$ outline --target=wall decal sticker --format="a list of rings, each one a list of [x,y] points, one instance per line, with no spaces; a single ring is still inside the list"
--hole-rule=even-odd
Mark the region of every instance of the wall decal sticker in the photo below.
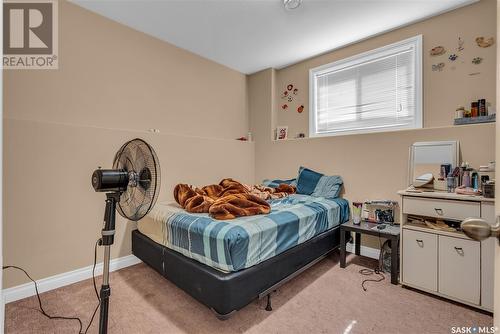
[[[450,54],[448,58],[450,61],[455,61],[458,57],[458,55],[454,54]]]
[[[293,84],[288,84],[286,89],[282,94],[281,98],[287,100],[285,101],[292,102],[293,100],[292,92],[293,86]],[[297,95],[295,92],[295,90],[298,92],[298,89],[294,89],[293,94]]]
[[[442,61],[441,63],[435,64],[432,65],[432,71],[442,71],[445,65]]]
[[[485,39],[487,38],[480,36],[482,37],[477,37],[475,40],[478,46],[482,48],[486,48],[489,47],[494,44],[494,38],[492,37]]]
[[[464,41],[465,40],[461,39],[461,37],[458,37],[458,42],[457,51],[460,52],[464,50]]]
[[[430,50],[430,55],[433,56],[438,56],[443,55],[446,51],[446,49],[442,46],[436,46]]]
[[[476,65],[478,65],[482,63],[483,59],[482,57],[476,57],[472,59],[472,63]]]
[[[292,109],[296,108],[296,109],[298,113],[302,113],[304,109],[304,107],[300,102],[298,99],[299,91],[300,90],[291,83],[290,83],[288,84],[287,84],[285,89],[281,95],[281,99],[285,100],[286,103],[281,104],[281,108],[283,111],[287,111],[288,109]],[[292,103],[297,104],[297,108],[292,105]]]

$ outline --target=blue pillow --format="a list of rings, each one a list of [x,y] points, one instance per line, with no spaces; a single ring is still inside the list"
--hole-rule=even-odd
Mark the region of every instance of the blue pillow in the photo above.
[[[299,173],[297,179],[297,193],[300,194],[311,195],[314,191],[319,181],[323,174],[319,173],[303,167],[299,167]]]
[[[343,179],[339,176],[326,176],[322,174],[306,168],[300,166],[299,170],[299,174],[297,180],[297,193],[319,197],[335,198],[339,196],[340,191],[343,184]]]
[[[262,184],[265,186],[273,188],[277,188],[281,183],[287,184],[292,186],[296,186],[296,179],[294,178],[295,179],[290,179],[284,180],[276,179],[272,180],[266,179],[262,181]]]

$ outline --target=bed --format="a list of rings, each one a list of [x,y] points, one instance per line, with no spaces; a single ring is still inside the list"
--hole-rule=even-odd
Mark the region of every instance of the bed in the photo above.
[[[349,217],[349,206],[347,200],[340,198],[329,198],[295,194],[285,198],[270,201],[272,210],[270,214],[245,217],[224,221],[212,219],[206,214],[191,214],[174,205],[158,203],[150,214],[138,223],[138,229],[132,232],[132,249],[134,254],[161,274],[193,297],[213,310],[219,319],[226,318],[255,299],[267,296],[280,285],[311,266],[339,246],[340,238],[339,225],[347,221]]]

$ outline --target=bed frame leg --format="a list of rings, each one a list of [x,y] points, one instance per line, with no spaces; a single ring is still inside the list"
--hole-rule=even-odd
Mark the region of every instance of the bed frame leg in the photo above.
[[[224,321],[229,319],[236,311],[237,310],[234,310],[226,314],[222,314],[218,313],[215,309],[211,308],[212,312],[214,313],[218,320]]]
[[[272,311],[271,298],[271,294],[270,292],[267,296],[267,304],[265,310],[268,311]]]

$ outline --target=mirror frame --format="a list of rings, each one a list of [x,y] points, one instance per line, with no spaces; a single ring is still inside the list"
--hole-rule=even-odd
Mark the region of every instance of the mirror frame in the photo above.
[[[452,170],[460,164],[459,155],[460,155],[459,148],[459,141],[432,141],[430,142],[416,142],[410,146],[409,151],[408,177],[408,186],[411,186],[413,183],[414,161],[415,149],[416,147],[429,146],[449,146],[451,151],[455,152],[454,156],[454,160],[452,163]]]

